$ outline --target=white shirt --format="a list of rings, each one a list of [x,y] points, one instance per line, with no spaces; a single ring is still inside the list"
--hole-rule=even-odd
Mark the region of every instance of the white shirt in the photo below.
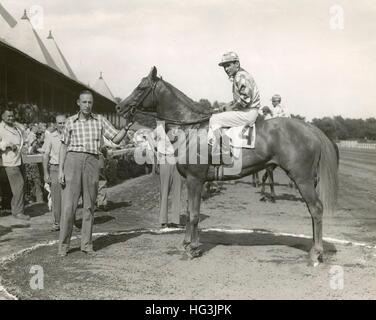
[[[23,137],[23,133],[24,129],[21,124],[16,123],[12,126],[7,125],[3,120],[0,124],[0,142],[1,158],[2,162],[0,165],[7,167],[13,167],[21,165],[22,159],[21,153],[24,142]],[[7,148],[12,145],[17,145],[17,150],[13,151]]]
[[[281,106],[279,103],[278,105],[272,108],[272,110],[273,118],[278,117],[290,117],[290,114],[288,113],[286,108]]]

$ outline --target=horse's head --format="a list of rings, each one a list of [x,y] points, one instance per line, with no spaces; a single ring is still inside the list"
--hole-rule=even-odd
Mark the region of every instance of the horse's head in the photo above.
[[[116,109],[119,114],[131,120],[134,115],[137,111],[150,112],[156,112],[157,102],[154,91],[156,86],[159,79],[157,76],[157,68],[153,67],[150,72],[149,75],[143,78],[140,83],[133,91],[130,96],[129,96],[116,106]]]

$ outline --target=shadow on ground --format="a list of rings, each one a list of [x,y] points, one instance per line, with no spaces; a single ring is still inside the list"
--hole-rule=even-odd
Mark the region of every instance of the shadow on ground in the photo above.
[[[207,254],[212,249],[219,245],[234,246],[285,246],[300,250],[309,253],[312,246],[312,239],[302,238],[284,235],[275,235],[267,230],[254,230],[254,233],[248,233],[234,234],[218,231],[206,231],[200,233],[200,241],[203,254]],[[94,250],[100,250],[105,248],[114,244],[125,242],[131,239],[139,236],[143,234],[149,234],[159,236],[163,236],[163,234],[148,232],[137,231],[129,234],[113,234],[99,237],[93,242]],[[325,256],[333,256],[337,251],[334,244],[323,241]],[[168,234],[175,234],[181,236],[181,242],[183,242],[185,229],[174,231],[168,232]]]
[[[116,210],[114,209],[124,208],[132,206],[132,201],[115,202],[109,201],[108,201],[108,209],[106,210]]]
[[[208,232],[202,232],[200,236],[200,241],[202,244],[203,253],[207,253],[218,245],[229,245],[252,246],[269,246],[273,245],[290,247],[304,251],[308,253],[312,246],[312,239],[300,238],[291,236],[279,235],[275,235],[271,233],[263,233],[235,234],[231,234],[223,232],[213,231]],[[337,251],[334,245],[324,241],[324,250],[327,255],[334,255]],[[264,229],[263,232],[267,232]]]
[[[29,215],[31,218],[40,216],[45,214],[49,212],[49,211],[48,207],[46,203],[35,203],[28,206],[25,211],[25,214]]]
[[[103,216],[98,216],[94,218],[94,225],[107,223],[108,222],[116,219],[115,218],[115,217],[107,215]],[[82,218],[80,218],[75,220],[74,224],[77,228],[81,229],[82,225]]]
[[[296,196],[292,194],[283,193],[283,194],[276,195],[274,199],[276,200],[274,201],[280,201],[282,200],[299,202],[304,203],[304,201],[300,196]],[[265,196],[262,195],[260,190],[260,192],[258,192],[260,195],[261,196],[260,201],[264,201],[264,199],[270,202],[271,198],[271,194],[267,192],[265,192]]]

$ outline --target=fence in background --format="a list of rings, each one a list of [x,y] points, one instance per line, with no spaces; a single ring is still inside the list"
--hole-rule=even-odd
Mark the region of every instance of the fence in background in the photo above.
[[[340,148],[361,149],[376,150],[376,143],[358,143],[358,141],[341,141],[337,144]]]

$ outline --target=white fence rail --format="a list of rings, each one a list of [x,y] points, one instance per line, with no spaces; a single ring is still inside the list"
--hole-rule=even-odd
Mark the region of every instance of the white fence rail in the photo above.
[[[348,148],[359,149],[363,149],[376,150],[376,143],[359,143],[356,141],[340,141],[337,145],[341,148]]]

